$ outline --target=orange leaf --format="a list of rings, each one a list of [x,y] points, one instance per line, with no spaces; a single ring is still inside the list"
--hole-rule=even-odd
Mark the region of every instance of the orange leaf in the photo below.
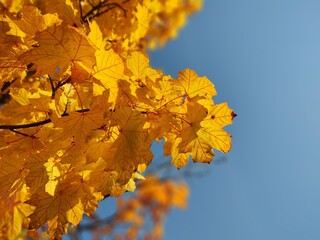
[[[40,45],[22,54],[21,58],[26,64],[31,63],[35,63],[37,66],[37,76],[48,74],[54,76],[61,76],[66,72],[68,68],[79,62],[86,67],[90,69],[94,64],[95,60],[94,55],[95,50],[89,43],[85,35],[75,28],[62,25],[55,25],[37,33],[35,39],[38,43]]]

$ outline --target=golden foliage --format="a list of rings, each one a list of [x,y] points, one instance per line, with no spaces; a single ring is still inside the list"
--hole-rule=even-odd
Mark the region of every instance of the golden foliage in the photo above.
[[[129,240],[138,239],[162,239],[164,230],[163,228],[164,222],[166,217],[173,207],[183,209],[187,207],[187,202],[189,194],[188,186],[185,182],[162,178],[155,175],[147,175],[144,181],[137,182],[137,188],[134,194],[127,196],[123,196],[117,199],[117,205],[115,213],[106,218],[102,218],[97,215],[94,216],[85,223],[80,225],[75,233],[73,228],[69,226],[68,233],[71,238],[78,238],[78,234],[86,230],[90,230],[92,239],[100,239],[107,235],[111,239],[125,239]],[[39,239],[38,235],[33,239]]]
[[[222,128],[231,123],[235,113],[225,104],[214,104],[212,97],[217,94],[214,85],[205,77],[200,77],[190,69],[182,70],[176,79],[150,67],[146,49],[163,45],[167,40],[176,37],[178,30],[185,24],[187,17],[201,8],[201,0],[116,0],[112,1],[80,0],[45,1],[41,0],[1,0],[0,5],[0,196],[0,227],[3,238],[14,239],[23,228],[32,231],[47,223],[49,236],[53,239],[61,239],[69,224],[78,225],[84,214],[91,215],[105,196],[120,196],[126,191],[134,191],[135,181],[154,159],[150,147],[154,140],[164,139],[165,155],[172,155],[172,162],[178,169],[186,165],[190,157],[193,161],[209,163],[214,155],[213,148],[227,153],[231,147],[231,136]],[[175,186],[159,187],[159,196],[155,196],[161,209],[172,205],[183,206],[186,192],[179,192]],[[143,187],[144,204],[148,204],[148,196],[156,193]],[[167,199],[163,191],[171,191],[176,197]],[[161,235],[161,228],[156,224],[155,232]],[[155,209],[154,218],[157,224],[158,214]],[[142,184],[151,184],[156,179]]]
[[[126,239],[134,239],[141,238],[141,234],[148,216],[152,219],[153,226],[150,230],[143,234],[145,239],[162,239],[163,233],[163,222],[165,217],[172,207],[186,208],[189,193],[188,186],[183,182],[163,181],[155,176],[146,177],[146,180],[139,183],[137,187],[137,195],[126,199],[119,199],[117,202],[118,208],[115,217],[115,224],[129,224],[129,226],[124,233],[120,234],[125,236]]]

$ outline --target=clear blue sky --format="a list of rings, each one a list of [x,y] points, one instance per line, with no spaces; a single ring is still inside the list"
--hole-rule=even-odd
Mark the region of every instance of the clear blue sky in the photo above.
[[[188,211],[174,211],[166,221],[165,240],[189,240],[198,239],[237,240],[316,240],[320,239],[320,125],[320,38],[320,0],[206,0],[203,11],[190,19],[188,25],[180,34],[177,40],[169,43],[165,48],[151,54],[152,66],[161,68],[167,73],[175,76],[178,71],[188,67],[196,70],[199,75],[205,75],[214,82],[218,92],[215,102],[227,101],[238,115],[233,125],[226,128],[233,136],[233,148],[227,155],[227,161],[219,165],[209,165],[213,172],[208,177],[190,180],[191,194]]]

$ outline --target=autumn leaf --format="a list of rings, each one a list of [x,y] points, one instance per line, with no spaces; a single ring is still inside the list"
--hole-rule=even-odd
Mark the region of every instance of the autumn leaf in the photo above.
[[[176,81],[176,84],[177,88],[181,90],[184,95],[185,93],[187,97],[191,98],[197,96],[211,98],[216,95],[216,91],[213,84],[205,77],[199,77],[193,70],[187,69],[180,72]]]
[[[71,140],[77,143],[84,141],[87,136],[91,130],[101,128],[105,122],[105,121],[101,112],[97,111],[90,110],[90,111],[76,112],[70,113],[68,116],[64,116],[59,118],[53,117],[52,121],[54,122],[54,127],[66,129],[64,133],[60,134],[60,137],[65,136]]]
[[[92,45],[96,47],[97,49],[102,50],[105,48],[106,44],[106,39],[104,39],[101,31],[99,27],[99,26],[96,21],[92,21],[94,22],[89,22],[90,32],[88,35],[89,40],[91,41]]]
[[[122,58],[112,50],[104,51],[106,50],[97,50],[96,53],[96,64],[94,68],[94,72],[93,76],[98,79],[100,84],[106,89],[110,91],[110,101],[112,102],[116,100],[118,92],[118,80],[124,78],[124,64]]]
[[[14,194],[6,201],[0,199],[0,228],[7,231],[2,236],[3,232],[1,230],[0,237],[3,239],[13,239],[20,233],[23,228],[28,228],[30,220],[29,216],[33,213],[34,207],[26,203],[30,196],[25,185],[22,185],[20,191]]]
[[[12,81],[17,78],[18,80],[23,73],[25,69],[22,63],[18,61],[19,55],[23,53],[22,46],[22,41],[20,36],[18,35],[11,34],[12,23],[11,19],[9,17],[0,19],[0,61],[0,72],[1,76],[0,81],[0,87],[2,88],[4,82],[8,81]]]
[[[29,157],[24,163],[23,168],[28,169],[28,173],[25,178],[25,181],[30,193],[36,193],[41,192],[45,190],[45,187],[49,180],[49,178],[45,164],[50,157],[48,156],[44,153],[39,153],[41,154],[35,154]]]
[[[148,130],[145,125],[143,118],[145,118],[140,112],[132,110],[130,107],[122,107],[113,112],[109,115],[114,125],[113,128],[117,129],[117,133],[118,137],[115,139],[110,148],[110,157],[112,156],[112,161],[109,160],[110,169],[123,172],[123,173],[120,177],[120,182],[127,183],[131,177],[133,171],[137,168],[139,164],[144,163],[149,164],[154,156],[150,150],[151,143],[151,139],[149,137]]]
[[[37,65],[37,76],[48,74],[54,76],[61,76],[71,67],[78,63],[82,64],[89,69],[94,65],[95,60],[94,56],[95,50],[88,41],[86,36],[77,29],[73,27],[62,25],[55,25],[41,32],[37,32],[34,39],[39,45],[21,55],[21,59],[25,64],[33,63]]]
[[[22,13],[22,18],[18,20],[13,21],[21,31],[25,33],[25,36],[28,38],[25,40],[31,41],[34,36],[37,32],[41,32],[50,27],[57,24],[61,24],[62,21],[54,14],[46,13],[48,14],[42,15],[39,9],[33,6],[23,6]]]
[[[59,239],[60,237],[65,231],[69,223],[76,225],[80,222],[83,212],[83,207],[79,200],[79,194],[77,190],[76,186],[70,187],[72,186],[66,187],[68,186],[59,185],[56,190],[56,194],[57,195],[53,196],[45,192],[33,195],[32,199],[28,201],[28,205],[29,204],[36,207],[33,213],[30,217],[32,219],[30,223],[31,228],[35,228],[36,229],[47,222],[48,222],[48,230],[51,238],[55,238]]]
[[[23,159],[13,161],[13,159],[17,159],[17,158],[16,154],[12,153],[6,157],[2,156],[0,158],[0,200],[4,200],[9,197],[10,197],[17,192],[21,188],[24,183],[24,179],[25,177],[28,173],[28,169],[27,169],[23,167],[24,161]]]
[[[149,25],[152,19],[153,14],[149,11],[148,5],[143,5],[139,4],[136,9],[136,11],[134,15],[136,19],[136,25],[137,23],[136,29],[132,35],[133,41],[138,41],[145,36],[149,28]]]
[[[37,228],[47,222],[48,222],[48,231],[51,237],[59,239],[70,223],[77,226],[82,218],[82,215],[86,210],[87,214],[92,214],[97,207],[98,201],[102,200],[103,196],[87,183],[89,172],[84,171],[80,173],[66,171],[60,175],[64,175],[64,178],[59,178],[54,191],[49,193],[45,191],[33,194],[33,198],[26,203],[36,207],[32,215],[30,224],[32,228]]]
[[[139,52],[135,52],[131,53],[127,60],[127,66],[131,71],[133,74],[134,80],[138,79],[139,80],[143,80],[143,78],[145,78],[147,74],[147,70],[149,66],[149,59],[141,53]]]
[[[39,0],[34,3],[37,8],[41,10],[41,12],[48,13],[58,14],[59,18],[63,20],[64,22],[69,24],[71,26],[75,24],[80,25],[81,23],[79,19],[79,15],[78,6],[72,2],[75,2],[71,0],[61,0],[49,1],[43,0]]]
[[[208,116],[208,110],[200,104],[192,101],[187,101],[187,112],[185,116],[183,116],[183,122],[182,129],[177,131],[177,135],[172,133],[167,140],[164,147],[167,155],[172,155],[172,162],[176,167],[180,168],[188,164],[189,155],[194,162],[203,162],[210,163],[214,155],[213,148],[221,151],[225,153],[229,151],[231,147],[231,135],[224,131],[222,127],[231,123],[232,117],[232,110],[229,109],[225,103],[214,107],[213,108]]]

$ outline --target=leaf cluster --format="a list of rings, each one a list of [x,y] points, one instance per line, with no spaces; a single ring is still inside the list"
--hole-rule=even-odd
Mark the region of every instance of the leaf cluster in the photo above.
[[[205,77],[199,77],[193,70],[185,69],[175,79],[150,66],[146,49],[163,44],[169,39],[174,37],[189,15],[200,8],[201,1],[169,0],[113,0],[87,0],[83,1],[67,0],[52,1],[36,0],[3,1],[0,5],[0,105],[0,225],[2,229],[0,238],[14,238],[23,229],[37,229],[47,223],[49,236],[53,239],[61,239],[69,224],[78,225],[84,213],[91,216],[98,206],[98,202],[109,196],[117,197],[128,191],[135,191],[135,180],[143,178],[141,174],[145,171],[154,157],[150,149],[152,142],[164,139],[164,154],[172,157],[172,163],[178,168],[185,166],[190,158],[195,162],[209,163],[214,155],[213,148],[227,153],[231,147],[231,136],[222,128],[231,123],[235,115],[226,103],[215,104],[211,98],[217,94],[213,84]]]

